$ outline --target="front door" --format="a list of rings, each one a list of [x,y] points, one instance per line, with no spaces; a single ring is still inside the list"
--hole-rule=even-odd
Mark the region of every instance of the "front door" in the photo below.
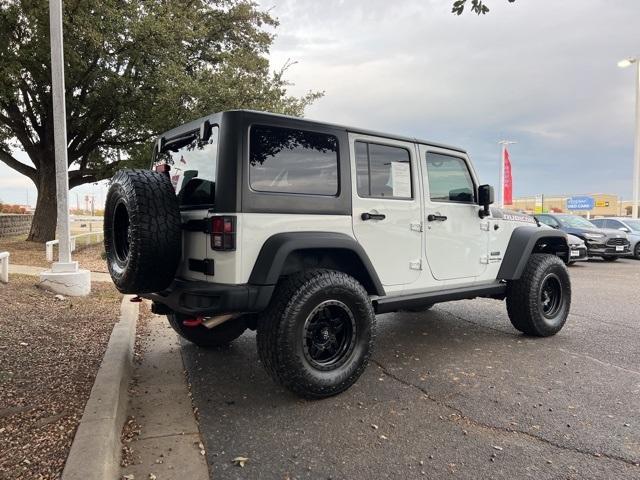
[[[421,145],[419,149],[423,172],[425,196],[425,239],[426,257],[433,276],[438,280],[471,279],[482,274],[486,267],[489,222],[478,217],[480,208],[477,204],[477,182],[465,155],[436,148]]]
[[[419,176],[416,164],[415,144],[375,137],[350,134],[350,145],[352,164],[353,192],[353,228],[355,236],[368,255],[383,285],[387,286],[410,284],[419,278],[421,266],[421,208],[420,201],[421,189],[417,180]]]

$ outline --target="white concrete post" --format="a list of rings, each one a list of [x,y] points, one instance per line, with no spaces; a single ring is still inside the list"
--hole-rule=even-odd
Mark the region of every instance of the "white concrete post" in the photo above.
[[[0,252],[0,282],[4,283],[8,283],[9,279],[9,264],[10,252]]]
[[[59,261],[52,264],[51,270],[42,272],[40,285],[58,293],[70,295],[86,295],[90,293],[90,272],[86,270],[79,270],[77,262],[73,262],[71,258],[71,248],[68,200],[69,189],[68,180],[66,117],[64,75],[63,34],[63,13],[61,0],[49,0],[50,17],[51,61],[55,161],[57,198],[57,228],[59,243]]]

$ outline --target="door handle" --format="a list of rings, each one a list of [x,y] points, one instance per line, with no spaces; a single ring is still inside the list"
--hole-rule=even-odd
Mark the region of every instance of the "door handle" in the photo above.
[[[442,215],[438,214],[430,214],[427,216],[427,220],[430,222],[435,221],[445,221],[447,220],[447,216]]]
[[[382,220],[386,218],[385,214],[371,213],[366,212],[361,214],[361,218],[363,221],[372,220]]]

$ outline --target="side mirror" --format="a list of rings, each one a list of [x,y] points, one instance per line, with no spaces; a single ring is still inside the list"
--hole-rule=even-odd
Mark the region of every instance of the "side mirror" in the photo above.
[[[620,227],[619,230],[622,231],[626,233],[630,233],[630,229],[626,227]]]
[[[484,208],[479,213],[481,218],[483,218],[490,215],[489,206],[494,203],[494,190],[492,186],[486,184],[478,186],[478,204]]]

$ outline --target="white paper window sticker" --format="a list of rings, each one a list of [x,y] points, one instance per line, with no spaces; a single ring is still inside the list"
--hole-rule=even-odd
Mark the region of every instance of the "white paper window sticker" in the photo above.
[[[411,185],[410,164],[406,162],[391,162],[391,182],[394,197],[411,198]]]

